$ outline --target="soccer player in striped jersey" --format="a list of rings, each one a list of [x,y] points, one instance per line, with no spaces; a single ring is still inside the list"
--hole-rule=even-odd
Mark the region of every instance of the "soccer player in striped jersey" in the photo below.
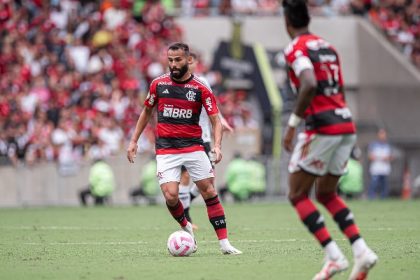
[[[155,79],[151,82],[148,95],[144,103],[145,106],[139,118],[127,150],[127,157],[130,163],[134,162],[137,152],[137,141],[152,116],[153,108],[157,107],[158,117],[156,132],[156,148],[157,174],[160,186],[171,214],[185,231],[194,236],[191,223],[187,221],[182,204],[179,199],[179,185],[181,173],[181,166],[185,166],[194,182],[198,187],[206,204],[208,216],[218,238],[222,253],[234,255],[243,253],[229,243],[224,210],[219,200],[214,185],[214,171],[209,159],[205,153],[201,136],[202,132],[198,123],[203,106],[209,116],[214,132],[214,146],[212,151],[215,155],[215,163],[219,163],[222,158],[221,148],[222,136],[222,127],[218,114],[218,110],[214,95],[211,90],[192,74],[189,70],[190,57],[188,44],[180,43],[175,43],[169,46],[167,53],[170,72]]]
[[[289,120],[284,139],[284,146],[287,151],[293,151],[289,165],[289,183],[290,187],[289,198],[302,221],[322,246],[326,254],[326,261],[320,272],[314,276],[315,280],[329,279],[335,274],[348,268],[348,261],[326,228],[323,218],[315,205],[309,197],[310,191],[315,182],[317,199],[330,213],[351,244],[354,257],[354,265],[349,279],[357,280],[365,279],[369,270],[377,261],[377,256],[367,245],[361,236],[352,214],[345,203],[337,194],[337,186],[339,178],[344,172],[352,149],[356,142],[355,128],[350,111],[347,107],[344,95],[342,74],[338,54],[331,44],[319,37],[309,32],[309,26],[310,18],[305,0],[284,0],[283,5],[287,30],[293,41],[285,49],[286,62],[289,69],[289,76],[292,86],[297,92],[297,103]],[[296,132],[296,128],[303,119],[305,120],[305,132],[299,134],[296,144],[293,148],[293,140]]]

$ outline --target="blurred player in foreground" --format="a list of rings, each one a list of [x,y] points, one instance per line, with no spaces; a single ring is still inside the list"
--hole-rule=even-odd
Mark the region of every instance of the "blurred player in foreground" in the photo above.
[[[137,141],[152,116],[153,108],[157,106],[158,120],[156,131],[156,149],[157,171],[159,182],[169,210],[172,215],[178,222],[184,230],[188,232],[194,237],[192,226],[186,219],[183,206],[179,199],[179,186],[182,164],[186,167],[192,179],[198,187],[207,207],[208,217],[218,237],[222,253],[235,255],[243,253],[231,245],[228,239],[224,209],[221,204],[214,186],[214,173],[211,163],[204,151],[201,128],[198,123],[201,110],[203,106],[209,116],[214,132],[214,146],[212,150],[215,156],[215,163],[221,162],[222,156],[221,150],[222,130],[214,95],[211,90],[192,74],[189,71],[190,56],[188,45],[181,43],[175,43],[169,46],[167,53],[170,73],[165,74],[153,80],[150,86],[149,93],[144,103],[145,106],[139,118],[127,150],[127,157],[129,162],[133,163],[137,153]]]
[[[337,194],[337,186],[340,176],[344,174],[347,161],[356,140],[355,127],[345,101],[340,61],[337,52],[330,44],[319,37],[310,33],[308,29],[310,18],[305,0],[284,0],[283,5],[287,32],[293,40],[285,50],[286,61],[289,68],[289,75],[292,85],[297,91],[297,104],[288,122],[288,126],[284,139],[284,146],[287,151],[293,151],[289,165],[289,183],[290,187],[289,198],[302,221],[323,247],[326,254],[326,261],[320,272],[313,279],[330,279],[334,274],[346,270],[350,264],[336,243],[331,237],[324,223],[323,217],[309,197],[312,186],[316,183],[316,196],[319,202],[324,205],[333,217],[335,221],[351,243],[354,259],[354,265],[349,279],[354,280],[366,279],[368,271],[374,266],[377,261],[378,257],[367,245],[361,236],[355,223],[353,215],[344,202]],[[298,135],[296,147],[292,147],[297,125],[305,118],[305,132]]]

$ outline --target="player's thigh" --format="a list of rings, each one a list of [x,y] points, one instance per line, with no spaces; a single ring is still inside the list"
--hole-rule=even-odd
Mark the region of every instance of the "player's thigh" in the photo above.
[[[289,174],[289,199],[293,200],[296,198],[309,193],[317,177],[317,176],[313,175],[302,170]]]
[[[182,155],[178,154],[172,154],[168,155],[156,155],[157,167],[157,177],[160,185],[170,182],[179,182],[181,175],[181,168],[183,161]]]
[[[347,167],[347,163],[349,159],[351,152],[354,147],[356,143],[356,138],[357,138],[355,134],[348,135],[343,135],[341,140],[330,160],[328,168],[328,173],[337,176],[343,175],[346,171]]]
[[[300,133],[298,136],[298,140],[293,151],[289,165],[289,172],[293,173],[301,171],[317,176],[324,176],[327,172],[330,161],[341,141],[341,137],[339,136],[322,135],[316,134]]]
[[[208,157],[204,151],[195,151],[197,152],[187,153],[184,161],[184,165],[188,171],[190,175],[193,182],[200,181],[204,179],[210,179],[214,178],[214,171],[212,166]]]

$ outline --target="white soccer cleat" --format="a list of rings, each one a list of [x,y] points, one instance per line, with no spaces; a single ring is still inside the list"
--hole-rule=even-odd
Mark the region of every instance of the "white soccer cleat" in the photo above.
[[[316,274],[313,280],[327,280],[331,278],[334,275],[345,270],[349,267],[349,263],[345,257],[346,256],[342,256],[336,260],[332,260],[327,258],[320,272]]]
[[[232,246],[228,240],[229,239],[224,239],[219,241],[220,243],[222,253],[226,255],[238,255],[242,254],[242,251],[239,250]]]
[[[185,227],[181,227],[183,230],[187,232],[193,237],[195,245],[192,253],[195,253],[196,252],[198,248],[196,239],[195,238],[192,224],[189,221]]]
[[[239,250],[233,247],[234,246],[228,246],[230,247],[221,248],[222,253],[226,255],[238,255],[242,254],[242,251]]]
[[[367,279],[367,275],[369,270],[375,265],[378,260],[378,257],[371,249],[367,248],[360,256],[355,258],[354,261],[354,265],[350,275],[349,280],[362,280]]]

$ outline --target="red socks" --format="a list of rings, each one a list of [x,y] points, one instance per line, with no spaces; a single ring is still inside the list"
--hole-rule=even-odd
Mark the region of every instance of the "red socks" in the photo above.
[[[332,240],[328,231],[324,224],[324,220],[320,213],[317,209],[313,202],[309,199],[307,195],[303,195],[291,201],[299,216],[302,221],[306,226],[310,232],[314,235],[321,245],[324,247]]]
[[[188,222],[185,215],[184,210],[182,203],[178,200],[177,204],[174,206],[169,206],[167,203],[167,208],[168,208],[171,214],[178,223],[183,227],[185,227],[186,226]]]
[[[336,193],[331,193],[333,194],[318,195],[317,198],[320,203],[322,203],[331,214],[343,233],[344,233],[351,243],[352,243],[361,237],[357,226],[354,222],[354,218],[352,214],[345,203]]]
[[[208,216],[211,224],[212,224],[217,235],[219,240],[228,238],[227,237],[227,231],[225,217],[224,210],[219,200],[217,194],[215,197],[207,199],[205,201],[207,209]]]

